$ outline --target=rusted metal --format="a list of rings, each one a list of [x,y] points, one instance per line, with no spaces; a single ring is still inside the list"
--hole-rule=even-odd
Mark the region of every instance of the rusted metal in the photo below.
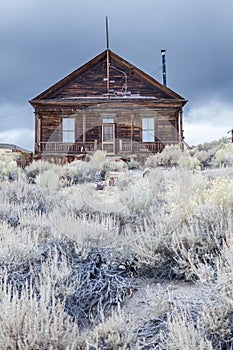
[[[167,86],[166,68],[166,57],[165,59],[166,50],[162,49],[164,50],[161,50],[162,60],[162,69],[163,85],[166,86]]]

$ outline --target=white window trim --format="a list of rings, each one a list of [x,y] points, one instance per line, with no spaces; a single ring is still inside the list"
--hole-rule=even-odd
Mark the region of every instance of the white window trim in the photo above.
[[[153,143],[155,140],[155,127],[154,123],[155,123],[154,117],[142,117],[142,142],[149,142]],[[149,120],[152,120],[153,122],[150,126],[149,124]],[[147,124],[147,126],[144,125]]]
[[[62,120],[62,142],[65,143],[74,143],[75,141],[75,118],[71,117],[63,117]]]

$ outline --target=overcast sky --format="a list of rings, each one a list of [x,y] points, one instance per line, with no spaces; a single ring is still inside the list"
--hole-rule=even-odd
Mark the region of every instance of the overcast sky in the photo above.
[[[213,140],[227,135],[227,131],[233,127],[233,0],[73,0],[0,0],[0,143],[14,143],[22,147],[33,149],[34,135],[34,115],[28,101],[71,72],[101,52],[106,48],[105,39],[105,16],[109,16],[110,49],[162,82],[160,49],[166,49],[167,81],[169,87],[189,100],[185,108],[184,119],[185,141],[191,145]]]

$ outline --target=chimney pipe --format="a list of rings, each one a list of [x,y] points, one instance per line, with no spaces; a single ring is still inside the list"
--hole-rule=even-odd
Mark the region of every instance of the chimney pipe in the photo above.
[[[163,85],[166,86],[167,86],[166,71],[166,62],[165,55],[166,51],[164,48],[162,51],[161,49],[162,61],[162,69]]]

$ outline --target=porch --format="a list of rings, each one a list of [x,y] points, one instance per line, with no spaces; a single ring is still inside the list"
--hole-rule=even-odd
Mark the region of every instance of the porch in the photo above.
[[[179,144],[180,142],[169,141],[163,142],[137,142],[129,140],[120,139],[115,141],[114,143],[98,143],[98,140],[94,140],[94,142],[89,142],[83,143],[77,142],[73,143],[55,142],[41,142],[40,144],[36,144],[35,149],[35,153],[45,154],[49,153],[58,154],[68,154],[72,155],[75,154],[79,154],[92,153],[98,150],[106,151],[108,155],[126,155],[133,154],[156,153],[162,151],[166,145]]]

